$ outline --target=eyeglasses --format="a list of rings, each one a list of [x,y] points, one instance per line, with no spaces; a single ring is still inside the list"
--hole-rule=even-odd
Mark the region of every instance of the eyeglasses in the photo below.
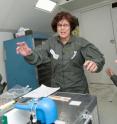
[[[61,28],[62,27],[67,28],[71,26],[68,24],[57,24],[57,27]]]

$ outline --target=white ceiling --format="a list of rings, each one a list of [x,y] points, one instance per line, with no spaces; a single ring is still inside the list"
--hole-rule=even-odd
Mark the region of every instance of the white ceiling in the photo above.
[[[23,27],[32,29],[35,32],[45,32],[47,33],[52,32],[50,24],[51,24],[52,17],[59,11],[63,8],[71,11],[72,10],[81,8],[95,3],[105,1],[103,0],[69,0],[67,3],[67,0],[53,0],[60,4],[61,3],[66,3],[59,6],[51,13],[48,13],[41,10],[35,8],[35,3],[36,5],[37,0],[0,0],[0,31],[16,31],[19,27]],[[69,2],[70,1],[72,2]]]
[[[92,5],[93,4],[94,4],[105,1],[106,0],[71,0],[71,2],[65,2],[67,3],[60,6],[63,7],[66,9],[70,10],[74,10],[78,8],[81,8]],[[66,0],[64,0],[64,1],[65,1]],[[68,0],[68,1],[69,1],[70,0]]]

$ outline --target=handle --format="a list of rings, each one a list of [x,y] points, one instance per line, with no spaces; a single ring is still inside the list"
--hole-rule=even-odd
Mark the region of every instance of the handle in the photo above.
[[[85,118],[85,120],[84,124],[88,124],[92,122],[92,115],[88,114],[83,114],[82,116],[84,120]]]

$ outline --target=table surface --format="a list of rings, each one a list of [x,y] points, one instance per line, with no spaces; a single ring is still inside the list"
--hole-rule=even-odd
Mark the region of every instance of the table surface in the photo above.
[[[85,94],[72,93],[62,92],[58,92],[55,94],[54,95],[66,97],[70,97],[72,99],[68,101],[68,102],[56,100],[55,101],[57,104],[59,116],[58,120],[65,121],[66,124],[82,124],[83,120],[82,122],[82,114],[88,112],[90,114],[91,114],[97,104],[97,100],[96,96],[92,96],[88,94],[83,95]],[[72,101],[81,101],[81,103],[78,107],[78,105],[70,105],[68,104]]]
[[[91,114],[97,104],[97,100],[96,96],[93,96],[89,94],[83,94],[75,93],[61,92],[57,92],[51,95],[52,96],[59,96],[63,98],[70,98],[70,99],[66,101],[67,100],[61,99],[63,100],[53,100],[56,102],[57,106],[58,114],[59,116],[57,120],[60,120],[65,122],[65,124],[83,124],[82,115],[84,113],[89,112],[87,113]],[[79,105],[70,105],[70,104],[72,101],[77,102],[75,103],[80,102],[82,103]]]

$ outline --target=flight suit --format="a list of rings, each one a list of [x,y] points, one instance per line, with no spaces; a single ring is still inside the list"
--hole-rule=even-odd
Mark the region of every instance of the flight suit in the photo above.
[[[105,62],[105,60],[102,53],[91,43],[89,42],[85,39],[80,37],[72,36],[71,37],[69,41],[64,46],[60,40],[59,36],[54,36],[50,38],[49,38],[47,42],[41,46],[38,46],[34,49],[32,54],[28,56],[24,57],[25,59],[28,63],[38,65],[44,63],[51,62],[52,73],[51,80],[51,86],[54,87],[60,87],[60,91],[67,92],[87,93],[89,93],[88,85],[86,77],[84,73],[83,65],[85,61],[86,60],[90,60],[96,62],[98,68],[96,72],[100,72],[102,69]]]

